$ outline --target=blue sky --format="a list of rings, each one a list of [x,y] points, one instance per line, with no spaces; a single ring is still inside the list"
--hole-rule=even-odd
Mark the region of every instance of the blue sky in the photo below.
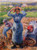
[[[0,0],[0,2],[7,1],[18,2],[37,2],[37,0],[31,0],[33,1],[29,0]]]

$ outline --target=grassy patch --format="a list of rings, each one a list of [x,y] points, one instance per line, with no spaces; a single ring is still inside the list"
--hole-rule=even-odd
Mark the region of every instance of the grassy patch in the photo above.
[[[37,17],[37,12],[25,12],[27,13],[26,17]]]
[[[0,12],[0,17],[8,13],[6,12]]]
[[[37,17],[37,12],[25,12],[27,13],[26,17]],[[1,12],[0,15],[0,17],[8,17],[7,12]],[[10,13],[15,14],[13,12]]]
[[[0,25],[4,23],[3,22],[4,17],[0,17]]]

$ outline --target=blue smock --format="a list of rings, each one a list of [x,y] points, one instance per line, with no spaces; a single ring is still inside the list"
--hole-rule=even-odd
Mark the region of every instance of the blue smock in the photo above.
[[[12,29],[13,33],[12,36],[12,40],[14,43],[18,43],[18,44],[22,43],[23,39],[22,33],[23,31],[23,27],[21,21],[21,19],[25,16],[26,16],[25,10],[24,12],[23,10],[21,15],[21,13],[17,14],[11,14],[9,10],[8,15],[8,16],[12,16],[14,20],[14,21]]]

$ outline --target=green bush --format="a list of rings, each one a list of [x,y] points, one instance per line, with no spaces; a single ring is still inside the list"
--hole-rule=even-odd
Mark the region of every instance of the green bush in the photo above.
[[[6,12],[0,12],[0,17],[8,13]]]
[[[30,6],[26,7],[22,7],[22,8],[24,11],[28,11],[29,9],[29,11],[33,10],[37,10],[37,6]]]
[[[5,18],[1,17],[0,18],[0,25],[3,24],[3,19]]]

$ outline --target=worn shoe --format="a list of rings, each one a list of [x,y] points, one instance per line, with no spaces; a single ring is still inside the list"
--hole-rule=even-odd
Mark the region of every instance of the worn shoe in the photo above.
[[[23,48],[22,44],[21,46],[20,44],[20,48]]]
[[[15,45],[10,48],[13,49],[17,48]]]

